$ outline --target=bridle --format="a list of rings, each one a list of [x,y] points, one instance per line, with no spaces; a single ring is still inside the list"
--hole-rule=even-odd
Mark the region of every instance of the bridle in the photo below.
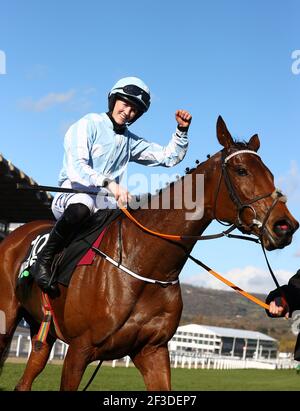
[[[287,200],[280,190],[276,189],[272,192],[256,196],[252,199],[246,202],[241,201],[240,197],[237,192],[236,188],[232,182],[228,169],[228,163],[231,158],[241,154],[250,154],[260,157],[255,151],[247,149],[235,151],[229,154],[225,152],[225,150],[222,151],[222,160],[220,178],[216,190],[214,205],[214,217],[220,224],[227,225],[232,225],[224,222],[217,218],[216,213],[216,207],[222,180],[224,177],[225,184],[229,195],[232,201],[235,205],[237,209],[237,217],[234,226],[244,233],[249,233],[255,225],[259,227],[259,232],[258,236],[262,243],[262,238],[267,222],[272,211],[278,202],[286,202]],[[262,222],[257,217],[256,211],[252,205],[257,202],[268,197],[272,197],[273,201],[271,205],[268,209]],[[245,209],[250,209],[253,214],[251,225],[246,225],[242,220],[242,215]]]
[[[282,194],[281,190],[275,188],[274,192],[271,192],[257,196],[247,202],[242,202],[230,177],[227,166],[229,160],[237,155],[244,154],[251,154],[260,158],[256,151],[245,149],[241,149],[233,152],[229,154],[222,150],[222,157],[221,172],[216,192],[214,204],[214,217],[220,224],[227,225],[232,225],[225,223],[216,217],[216,206],[222,180],[224,177],[225,184],[231,199],[237,208],[237,217],[235,222],[232,227],[237,228],[244,233],[248,233],[252,231],[253,226],[257,226],[259,230],[258,236],[267,265],[272,278],[278,289],[280,289],[282,296],[285,301],[285,297],[282,291],[268,260],[265,249],[263,240],[263,236],[266,226],[266,225],[271,213],[279,201],[280,202],[286,203],[287,199],[285,195]],[[271,205],[268,209],[262,221],[258,220],[256,211],[252,205],[256,202],[269,197],[273,197],[273,201]],[[253,218],[251,224],[247,226],[243,222],[241,218],[243,211],[248,208],[253,212]],[[231,235],[232,238],[241,238],[251,240],[251,238],[246,236],[237,236]]]

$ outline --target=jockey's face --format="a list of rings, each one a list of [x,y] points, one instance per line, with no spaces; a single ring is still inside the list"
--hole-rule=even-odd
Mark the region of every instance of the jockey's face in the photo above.
[[[124,125],[127,123],[132,121],[137,114],[137,110],[135,106],[125,101],[117,99],[113,109],[112,116],[116,123],[120,125]]]

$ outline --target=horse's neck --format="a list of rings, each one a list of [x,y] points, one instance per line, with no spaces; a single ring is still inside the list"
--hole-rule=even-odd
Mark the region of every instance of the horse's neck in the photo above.
[[[213,219],[213,212],[216,188],[218,177],[216,164],[216,155],[209,160],[201,164],[191,172],[159,193],[151,198],[151,227],[155,227],[157,231],[178,235],[201,235]],[[160,205],[159,209],[156,210],[152,208],[153,204]]]

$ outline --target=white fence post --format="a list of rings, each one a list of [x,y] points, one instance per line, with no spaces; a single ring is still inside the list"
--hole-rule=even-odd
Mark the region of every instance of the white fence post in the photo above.
[[[0,334],[6,334],[6,316],[4,311],[0,310]]]
[[[22,337],[22,335],[18,335],[18,337],[16,349],[16,357],[19,357],[20,348],[20,344]]]
[[[29,335],[27,338],[29,341],[28,349],[27,358],[29,358],[31,352],[32,346],[31,339]]]
[[[54,343],[51,350],[49,360],[52,361],[54,357],[55,347],[56,343]]]

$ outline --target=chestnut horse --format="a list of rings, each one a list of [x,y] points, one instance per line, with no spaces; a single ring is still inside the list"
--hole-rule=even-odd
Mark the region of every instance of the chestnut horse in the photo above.
[[[213,219],[234,224],[243,232],[251,233],[261,238],[267,250],[282,248],[291,243],[293,234],[298,227],[298,223],[291,214],[274,185],[273,176],[257,154],[260,143],[257,135],[252,136],[248,143],[234,142],[223,120],[220,116],[217,122],[217,137],[223,149],[190,171],[189,176],[204,175],[204,212],[202,218],[186,219],[187,208],[177,209],[174,205],[174,192],[178,183],[192,184],[191,191],[195,194],[195,178],[189,179],[185,176],[170,186],[171,200],[170,209],[134,210],[134,218],[156,232],[184,235],[188,237],[176,242],[155,236],[144,231],[128,218],[122,219],[122,265],[146,278],[175,283],[166,287],[156,283],[149,283],[127,274],[98,254],[92,266],[76,267],[68,288],[59,285],[61,295],[50,300],[64,340],[69,346],[62,370],[61,390],[77,390],[87,365],[93,361],[118,359],[128,355],[142,374],[147,390],[171,390],[168,343],[178,327],[182,310],[181,286],[176,281],[196,241],[192,236],[201,235]],[[22,303],[16,294],[16,283],[19,269],[30,244],[37,235],[52,224],[46,221],[35,221],[24,225],[12,232],[0,245],[0,308],[6,315],[6,334],[0,335],[0,357],[2,366],[5,359],[5,355],[17,324],[22,317],[29,323],[32,337],[32,350],[24,374],[16,386],[16,390],[30,390],[34,379],[44,368],[57,335],[52,331],[48,336],[46,343],[37,349],[35,344],[38,328],[43,316],[40,290],[34,282],[29,298]],[[117,261],[119,257],[119,218],[111,224],[101,244],[101,251]],[[164,190],[151,198],[162,196]]]

